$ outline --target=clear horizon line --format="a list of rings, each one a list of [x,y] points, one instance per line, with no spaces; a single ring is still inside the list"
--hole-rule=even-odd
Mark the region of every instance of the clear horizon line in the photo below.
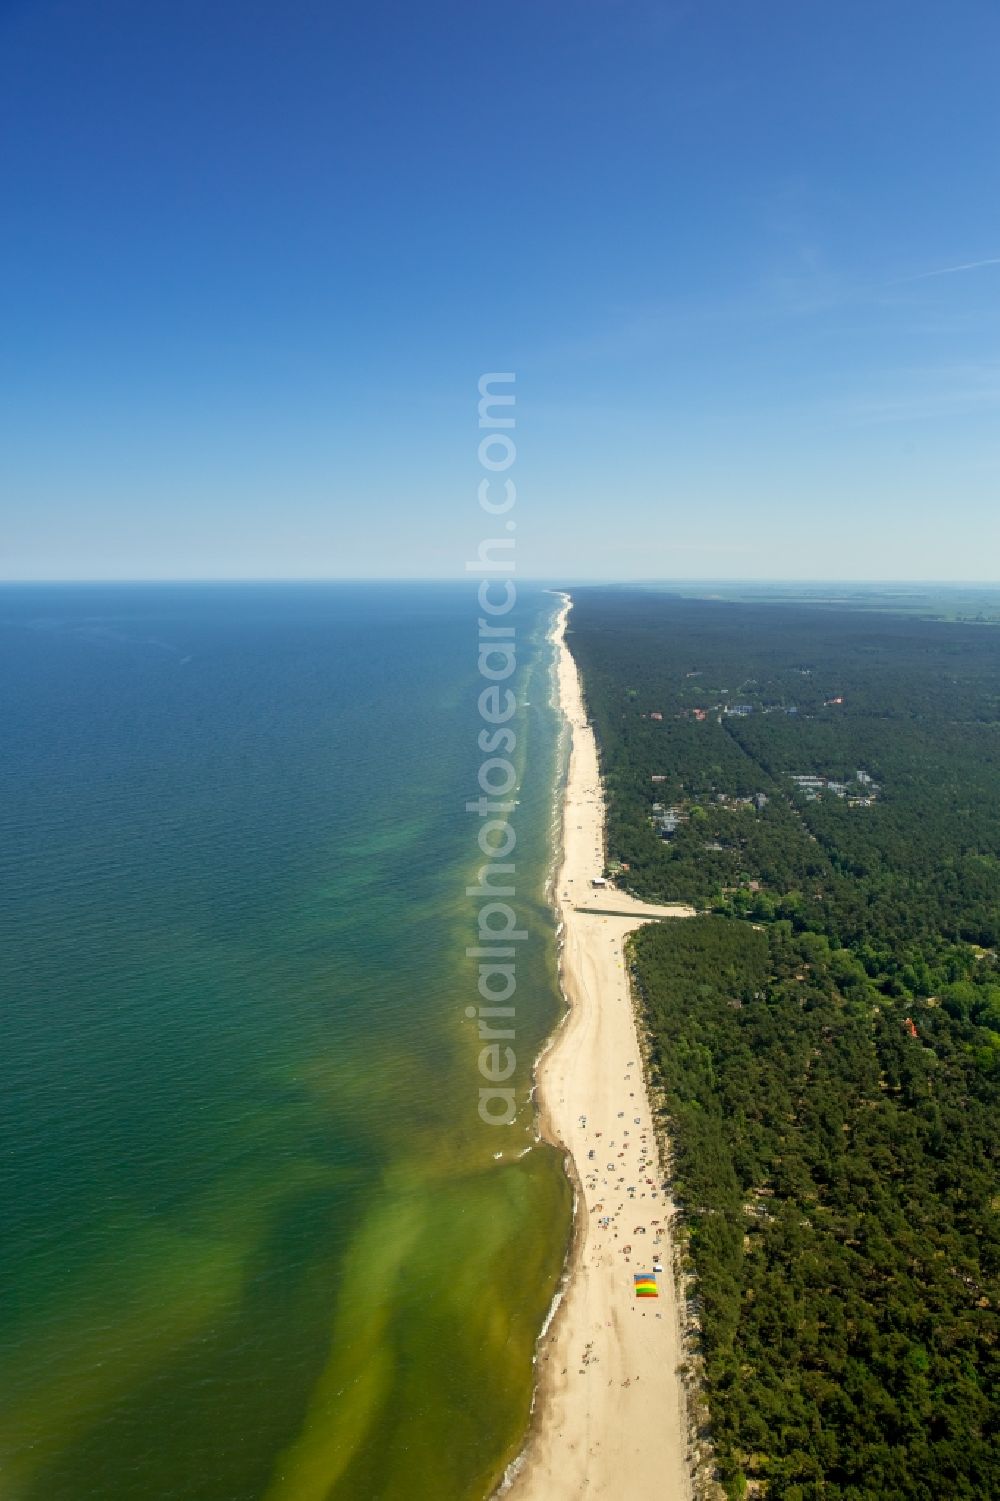
[[[37,587],[64,585],[84,586],[197,585],[230,586],[248,585],[411,584],[469,584],[471,580],[460,575],[248,575],[230,577],[210,575],[132,576],[74,576],[0,577],[0,588]],[[770,576],[747,575],[727,577],[708,575],[694,577],[649,575],[640,577],[580,576],[560,582],[560,575],[539,573],[521,576],[518,582],[553,584],[568,587],[575,585],[607,585],[611,586],[781,584],[852,587],[880,585],[898,587],[912,586],[1000,588],[1000,579],[871,576],[863,578],[826,577],[790,575]]]

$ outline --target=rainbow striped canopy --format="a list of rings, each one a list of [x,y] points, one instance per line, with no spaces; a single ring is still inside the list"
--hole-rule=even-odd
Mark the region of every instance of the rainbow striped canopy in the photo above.
[[[634,1291],[636,1297],[658,1297],[658,1286],[654,1275],[650,1273],[636,1273],[634,1277]]]

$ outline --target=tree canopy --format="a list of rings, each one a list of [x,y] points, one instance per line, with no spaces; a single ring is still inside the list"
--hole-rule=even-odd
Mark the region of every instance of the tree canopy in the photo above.
[[[621,880],[642,897],[694,901],[707,915],[639,931],[630,958],[672,1146],[687,1255],[695,1278],[706,1390],[720,1475],[728,1495],[933,1501],[1000,1495],[996,1433],[998,1244],[995,1123],[1000,1084],[1000,638],[989,628],[802,605],[738,604],[583,589],[575,593],[570,636],[600,748],[608,796],[608,857],[629,866]]]

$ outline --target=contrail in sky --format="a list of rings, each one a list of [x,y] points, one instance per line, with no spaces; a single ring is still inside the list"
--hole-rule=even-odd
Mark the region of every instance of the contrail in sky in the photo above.
[[[911,281],[933,278],[993,265],[1000,265],[1000,256],[952,266],[917,274],[900,280]]]

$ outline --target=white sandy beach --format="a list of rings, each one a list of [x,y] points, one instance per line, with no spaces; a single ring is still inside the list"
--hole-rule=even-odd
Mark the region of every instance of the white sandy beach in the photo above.
[[[683,1357],[669,1226],[673,1206],[664,1190],[623,957],[623,939],[647,917],[690,916],[693,908],[650,906],[611,888],[594,890],[590,882],[603,871],[604,812],[595,740],[585,718],[577,669],[564,640],[569,602],[556,619],[560,701],[571,727],[572,747],[564,806],[564,853],[556,893],[563,930],[563,984],[571,1011],[538,1069],[538,1089],[544,1134],[570,1151],[578,1180],[577,1223],[568,1289],[538,1356],[538,1389],[534,1424],[509,1495],[517,1501],[578,1501],[582,1497],[675,1501],[691,1496],[684,1391],[677,1369]],[[651,1271],[660,1265],[658,1300],[634,1298],[633,1273]]]

